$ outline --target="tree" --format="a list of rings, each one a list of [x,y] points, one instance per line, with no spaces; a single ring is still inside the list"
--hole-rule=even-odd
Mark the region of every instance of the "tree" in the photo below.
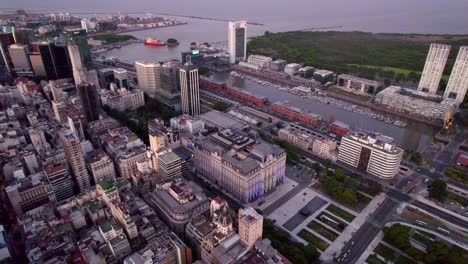
[[[179,42],[174,38],[169,38],[166,42],[170,44],[175,44]]]
[[[444,243],[439,241],[435,241],[427,245],[427,253],[424,258],[424,262],[429,264],[446,263],[447,259],[449,255],[450,247]]]
[[[431,184],[428,189],[429,193],[429,197],[440,201],[444,199],[446,197],[447,193],[446,189],[447,187],[447,183],[444,181],[440,179],[435,179]]]
[[[216,102],[213,106],[213,109],[223,112],[227,110],[228,108],[229,110],[230,105],[222,101],[220,101]]]
[[[394,245],[398,248],[404,250],[411,248],[411,245],[409,241],[409,234],[410,228],[406,226],[399,224],[395,224],[390,227],[384,227],[383,231],[384,235],[384,239],[388,241]]]
[[[328,159],[326,159],[323,163],[323,164],[327,170],[331,167],[332,163],[332,161]]]
[[[341,169],[340,168],[336,169],[333,173],[333,177],[335,177],[335,179],[341,182],[345,182],[344,181],[346,177],[346,176],[345,172]]]

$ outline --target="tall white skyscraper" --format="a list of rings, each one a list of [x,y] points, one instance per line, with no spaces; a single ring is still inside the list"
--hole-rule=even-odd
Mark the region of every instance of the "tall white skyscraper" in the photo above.
[[[456,102],[459,103],[463,102],[465,96],[468,89],[468,46],[461,46],[460,48],[453,68],[444,94],[444,98],[450,98],[455,99]]]
[[[247,49],[247,21],[243,20],[244,21],[228,22],[228,41],[229,59],[230,63],[234,63],[241,60],[246,60]]]
[[[68,44],[68,49],[72,66],[73,72],[73,76],[76,85],[86,81],[86,71],[83,65],[83,64],[78,46],[72,44]]]
[[[191,116],[195,116],[200,114],[200,108],[199,85],[199,78],[198,69],[191,66],[186,66],[181,68],[179,72],[181,92],[181,104],[182,112]]]
[[[442,76],[446,62],[450,52],[451,46],[442,44],[438,44],[432,43],[430,48],[418,87],[418,91],[422,91],[434,94],[436,93],[439,86],[440,80]]]
[[[160,69],[161,65],[158,63],[143,61],[136,61],[135,66],[139,88],[146,93],[149,97],[155,97],[156,93],[160,86]]]
[[[76,183],[80,192],[86,192],[90,187],[90,180],[86,165],[82,151],[82,147],[79,139],[77,135],[67,128],[59,132],[61,142],[63,146],[66,158]]]

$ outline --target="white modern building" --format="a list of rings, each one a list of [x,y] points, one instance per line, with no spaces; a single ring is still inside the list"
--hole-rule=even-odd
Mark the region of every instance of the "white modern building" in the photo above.
[[[384,179],[392,179],[398,172],[404,150],[397,147],[394,142],[394,139],[383,135],[373,135],[362,132],[352,132],[342,137],[341,143],[339,151],[338,160],[359,170]]]
[[[178,130],[178,131],[183,133],[187,132],[191,134],[195,134],[201,131],[204,127],[204,121],[197,117],[193,117],[186,114],[180,116],[172,118],[170,119],[171,128]]]
[[[146,93],[149,97],[155,97],[156,93],[160,86],[160,69],[161,65],[159,63],[143,61],[136,61],[135,66],[139,88]]]
[[[437,92],[442,75],[450,52],[451,46],[442,44],[432,43],[430,48],[421,77],[418,87],[418,91],[428,92],[429,93],[434,94]]]
[[[188,114],[192,116],[200,115],[200,107],[199,84],[199,79],[198,68],[187,67],[181,68],[179,72],[181,93],[181,106],[183,114]]]
[[[240,61],[245,61],[247,53],[247,21],[243,20],[244,21],[228,22],[228,40],[229,62],[234,63]]]
[[[71,64],[72,64],[73,76],[75,83],[75,84],[79,84],[83,82],[86,82],[86,71],[83,64],[78,46],[72,44],[68,44],[68,50],[70,58]]]
[[[444,94],[444,98],[448,98],[453,99],[459,104],[459,103],[463,102],[465,96],[468,89],[468,46],[461,46],[460,48],[453,68]]]

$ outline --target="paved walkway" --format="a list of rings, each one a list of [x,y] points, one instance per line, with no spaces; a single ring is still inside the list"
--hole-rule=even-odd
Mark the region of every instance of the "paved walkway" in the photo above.
[[[321,256],[321,261],[331,261],[335,253],[339,254],[345,244],[352,238],[354,234],[368,219],[380,205],[385,198],[385,194],[381,193],[374,198],[364,209],[361,213],[356,216],[356,217],[348,226],[337,238],[328,248]]]
[[[280,185],[277,186],[275,191],[254,202],[248,204],[248,206],[256,208],[263,210],[291,191],[297,186],[299,185],[297,182],[287,177],[286,176],[284,182]],[[257,205],[262,201],[264,201],[264,203],[260,205]]]

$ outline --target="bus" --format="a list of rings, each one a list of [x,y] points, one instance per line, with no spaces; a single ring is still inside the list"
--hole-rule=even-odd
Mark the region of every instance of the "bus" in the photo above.
[[[416,224],[426,227],[427,225],[427,223],[420,220],[415,220]]]

